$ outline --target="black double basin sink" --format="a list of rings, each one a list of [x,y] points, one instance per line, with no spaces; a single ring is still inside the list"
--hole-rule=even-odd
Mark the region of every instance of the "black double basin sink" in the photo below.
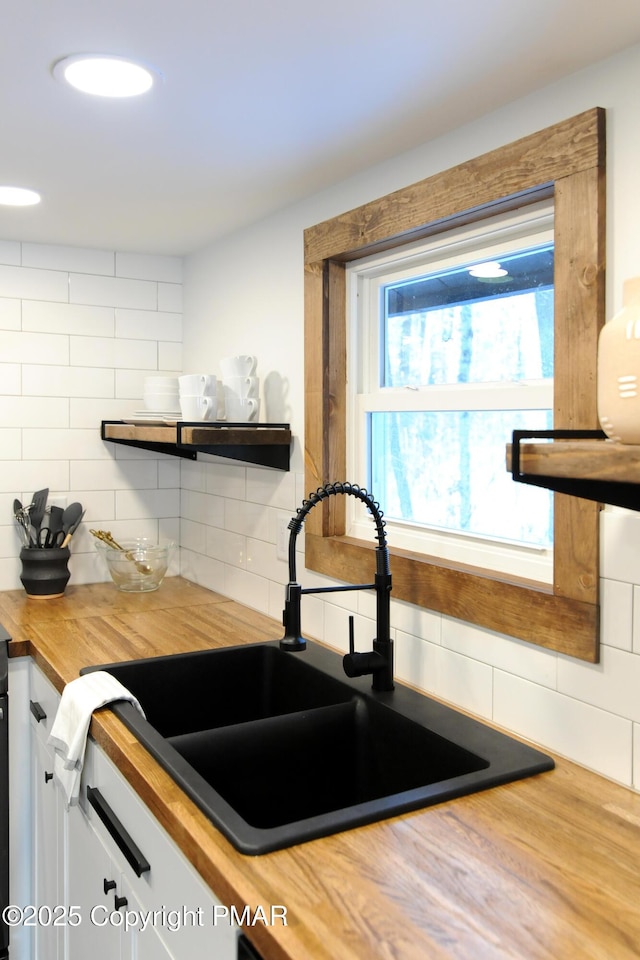
[[[343,673],[341,656],[311,642],[304,653],[283,652],[274,641],[90,667],[80,671],[107,670],[140,701],[145,718],[128,702],[113,703],[114,712],[239,851],[256,855],[355,827],[551,769],[554,761],[537,750],[402,685],[387,693],[372,693],[369,678],[348,679]]]

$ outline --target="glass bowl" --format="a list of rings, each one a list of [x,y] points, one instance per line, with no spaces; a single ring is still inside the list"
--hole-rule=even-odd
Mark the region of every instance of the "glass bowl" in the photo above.
[[[123,549],[119,550],[101,542],[96,543],[96,548],[104,558],[113,581],[120,590],[126,592],[150,592],[158,589],[167,571],[175,545],[174,541],[159,545],[146,538],[118,541]]]

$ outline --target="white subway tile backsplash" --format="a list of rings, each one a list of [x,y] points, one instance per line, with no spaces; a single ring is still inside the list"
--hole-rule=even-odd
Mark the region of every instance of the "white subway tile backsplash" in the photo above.
[[[22,246],[22,267],[32,267],[71,272],[112,276],[114,275],[114,254],[110,251],[31,243],[24,242]]]
[[[113,307],[109,307],[63,303],[49,303],[42,301],[22,300],[22,330],[75,335],[113,337],[115,321]]]
[[[20,460],[22,451],[22,438],[20,429],[6,428],[0,428],[0,460]]]
[[[69,400],[65,398],[49,398],[18,396],[0,396],[0,427],[38,427],[42,428],[53,427],[65,428],[69,426]]]
[[[602,646],[599,664],[593,664],[560,655],[558,655],[558,691],[572,697],[589,703],[609,712],[640,723],[640,656],[614,647]]]
[[[143,460],[132,460],[122,461],[114,459],[106,461],[76,460],[70,463],[71,488],[87,490],[136,490],[157,488],[158,473],[156,460],[148,458]],[[104,444],[107,449],[114,445]]]
[[[490,719],[492,715],[493,669],[488,665],[458,654],[441,646],[435,646],[435,656],[437,665],[436,670],[438,681],[437,691],[439,696],[479,716]]]
[[[0,559],[0,590],[14,590],[19,583],[20,585],[19,576],[21,569],[21,564],[16,553],[16,557]]]
[[[607,508],[601,512],[601,521],[600,528],[601,576],[613,580],[636,584],[640,583],[640,513],[634,513],[630,511]]]
[[[225,565],[221,562],[212,558],[200,555],[185,549],[180,550],[180,567],[181,575],[191,581],[218,593],[223,593],[225,588],[224,580],[225,572]]]
[[[181,344],[182,338],[182,314],[158,311],[115,309],[115,326],[116,336],[127,339],[136,339],[158,341],[173,341]]]
[[[424,692],[435,693],[438,687],[438,666],[437,645],[415,636],[396,630],[394,643],[395,661],[395,674],[397,678],[411,684]]]
[[[8,558],[15,557],[23,545],[18,533],[17,527],[14,524],[10,525],[0,525],[0,558]]]
[[[2,394],[7,395],[18,395],[21,391],[21,367],[19,363],[13,364],[0,362],[0,381]]]
[[[196,522],[220,528],[224,527],[224,500],[219,497],[196,491],[182,489],[181,493],[180,516]]]
[[[0,263],[10,265],[20,265],[21,259],[21,246],[19,242],[0,240]]]
[[[631,584],[618,581],[601,578],[600,583],[601,628],[600,633],[601,643],[610,646],[615,646],[621,649],[631,650],[632,634],[633,606],[633,588]]]
[[[111,454],[101,439],[98,430],[80,429],[50,429],[26,429],[22,430],[23,444],[22,457],[26,460],[44,460],[55,459],[82,460],[111,460]]]
[[[242,466],[218,463],[209,463],[205,474],[207,492],[220,496],[244,501],[246,486],[246,468]]]
[[[116,499],[116,516],[117,520],[145,518],[178,517],[180,513],[180,491],[175,489],[150,489],[148,490],[117,490],[115,495]]]
[[[246,496],[248,501],[275,507],[295,513],[296,504],[296,490],[295,473],[264,469],[253,467],[248,467],[246,481]]]
[[[514,676],[496,671],[494,682],[494,709],[493,720],[498,724],[558,753],[622,783],[631,784],[632,722],[589,704]]]
[[[208,465],[204,462],[200,460],[193,461],[181,460],[180,467],[181,480],[180,485],[183,490],[189,490],[205,492],[206,488],[206,474]]]
[[[183,309],[183,289],[181,284],[175,283],[158,282],[158,301],[157,306],[158,310],[177,313],[181,313]]]
[[[21,300],[14,298],[8,298],[2,297],[0,300],[0,330],[20,330],[22,325],[21,310]]]
[[[0,354],[5,362],[13,363],[56,364],[69,364],[69,338],[62,335],[0,330]]]
[[[81,502],[86,512],[83,521],[84,526],[98,520],[102,521],[115,519],[115,492],[111,490],[85,490],[72,488],[72,490],[67,496],[68,502],[77,501]],[[50,500],[54,494],[50,494]]]
[[[288,581],[288,563],[277,558],[275,544],[248,537],[246,541],[247,545],[246,558],[246,567],[248,571],[281,583],[284,591],[284,586]]]
[[[207,554],[206,543],[206,536],[207,528],[205,524],[193,521],[182,517],[180,520],[180,540],[181,548],[192,551],[203,556]]]
[[[109,338],[81,337],[74,336],[70,338],[70,364],[78,366],[88,366],[105,367],[125,369],[129,368],[138,370],[141,368],[153,371],[157,369],[157,344],[152,341],[128,340]]]
[[[633,615],[632,620],[633,624],[632,629],[632,648],[635,654],[640,654],[640,586],[633,585]]]
[[[262,505],[250,502],[224,498],[224,528],[240,534],[268,541],[270,533],[270,509]]]
[[[158,488],[180,488],[180,464],[178,458],[169,458],[158,461]]]
[[[126,253],[116,253],[116,276],[121,277],[162,281],[175,284],[182,284],[182,275],[183,261],[180,257],[157,255],[149,255]]]
[[[116,277],[102,277],[71,273],[69,280],[69,299],[71,303],[85,304],[153,310],[157,309],[157,283],[144,280],[127,279]]]
[[[69,278],[67,273],[48,270],[44,270],[12,266],[0,265],[0,296],[25,299],[68,302],[69,298]]]
[[[22,391],[24,395],[46,397],[54,396],[61,397],[84,397],[91,398],[101,397],[110,398],[114,396],[114,370],[108,369],[24,364],[22,368]]]
[[[235,533],[208,526],[205,529],[205,551],[207,555],[239,567],[247,567],[247,538]]]
[[[225,565],[224,570],[224,584],[223,591],[225,595],[251,608],[267,614],[269,606],[269,580],[249,573],[237,567]]]
[[[110,398],[71,398],[67,402],[69,406],[69,426],[75,428],[88,428],[99,432],[102,420],[116,420],[130,417],[133,407],[131,400],[121,400]],[[48,403],[52,402],[51,398]]]
[[[442,616],[441,645],[472,659],[498,667],[507,672],[513,672],[537,683],[552,687],[556,687],[556,654],[541,647],[507,637],[458,620]]]
[[[14,460],[16,461],[3,461],[0,473],[0,491],[6,492],[19,491],[18,495],[24,504],[26,493],[30,496],[35,489],[40,489],[45,485],[60,490],[69,489],[69,461],[63,460],[42,462],[34,461]]]
[[[391,609],[391,625],[398,631],[422,638],[432,643],[441,643],[442,619],[440,615],[421,607],[402,601],[394,600],[392,592]]]

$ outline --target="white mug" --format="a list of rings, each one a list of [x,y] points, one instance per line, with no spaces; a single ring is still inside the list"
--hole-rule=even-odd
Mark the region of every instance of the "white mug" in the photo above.
[[[194,396],[199,395],[212,396],[216,396],[216,389],[217,379],[215,375],[203,374],[192,374],[178,377],[180,394],[184,396]]]
[[[257,397],[259,388],[259,377],[251,376],[253,377],[237,377],[225,378],[223,381],[223,386],[225,398],[233,399],[234,398],[240,399],[248,397]]]
[[[224,358],[220,360],[223,377],[247,377],[252,376],[255,372],[257,361],[256,356],[246,355],[239,355],[231,357]]]
[[[257,421],[259,415],[260,399],[251,397],[236,399],[228,398],[225,398],[226,416],[227,421],[232,422],[242,422]]]
[[[182,416],[185,421],[197,421],[215,419],[217,408],[217,402],[215,397],[199,395],[195,396],[180,396],[180,405]]]

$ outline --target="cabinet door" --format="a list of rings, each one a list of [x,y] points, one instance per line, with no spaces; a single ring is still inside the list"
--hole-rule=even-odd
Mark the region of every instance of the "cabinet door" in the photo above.
[[[53,764],[53,753],[44,746],[38,736],[32,738],[33,762],[33,845],[32,849],[33,905],[38,908],[52,908],[63,903],[62,854],[64,827],[64,811],[62,797],[52,778]],[[62,956],[63,928],[39,922],[34,928],[35,947],[34,954],[37,960],[56,960]]]
[[[166,946],[153,923],[145,925],[144,931],[139,927],[132,927],[127,938],[123,943],[123,951],[121,960],[175,960],[174,954]],[[146,916],[147,911],[143,904],[137,899],[133,884],[128,881],[126,877],[121,876],[121,892],[127,903],[124,909],[142,918]],[[195,957],[184,958],[187,960],[196,960]],[[183,954],[176,955],[182,960]]]
[[[68,836],[67,859],[67,906],[77,908],[83,921],[78,925],[67,929],[67,960],[120,960],[122,935],[121,930],[110,918],[116,909],[114,898],[120,894],[119,884],[120,878],[110,857],[80,808],[76,805],[67,812]]]

